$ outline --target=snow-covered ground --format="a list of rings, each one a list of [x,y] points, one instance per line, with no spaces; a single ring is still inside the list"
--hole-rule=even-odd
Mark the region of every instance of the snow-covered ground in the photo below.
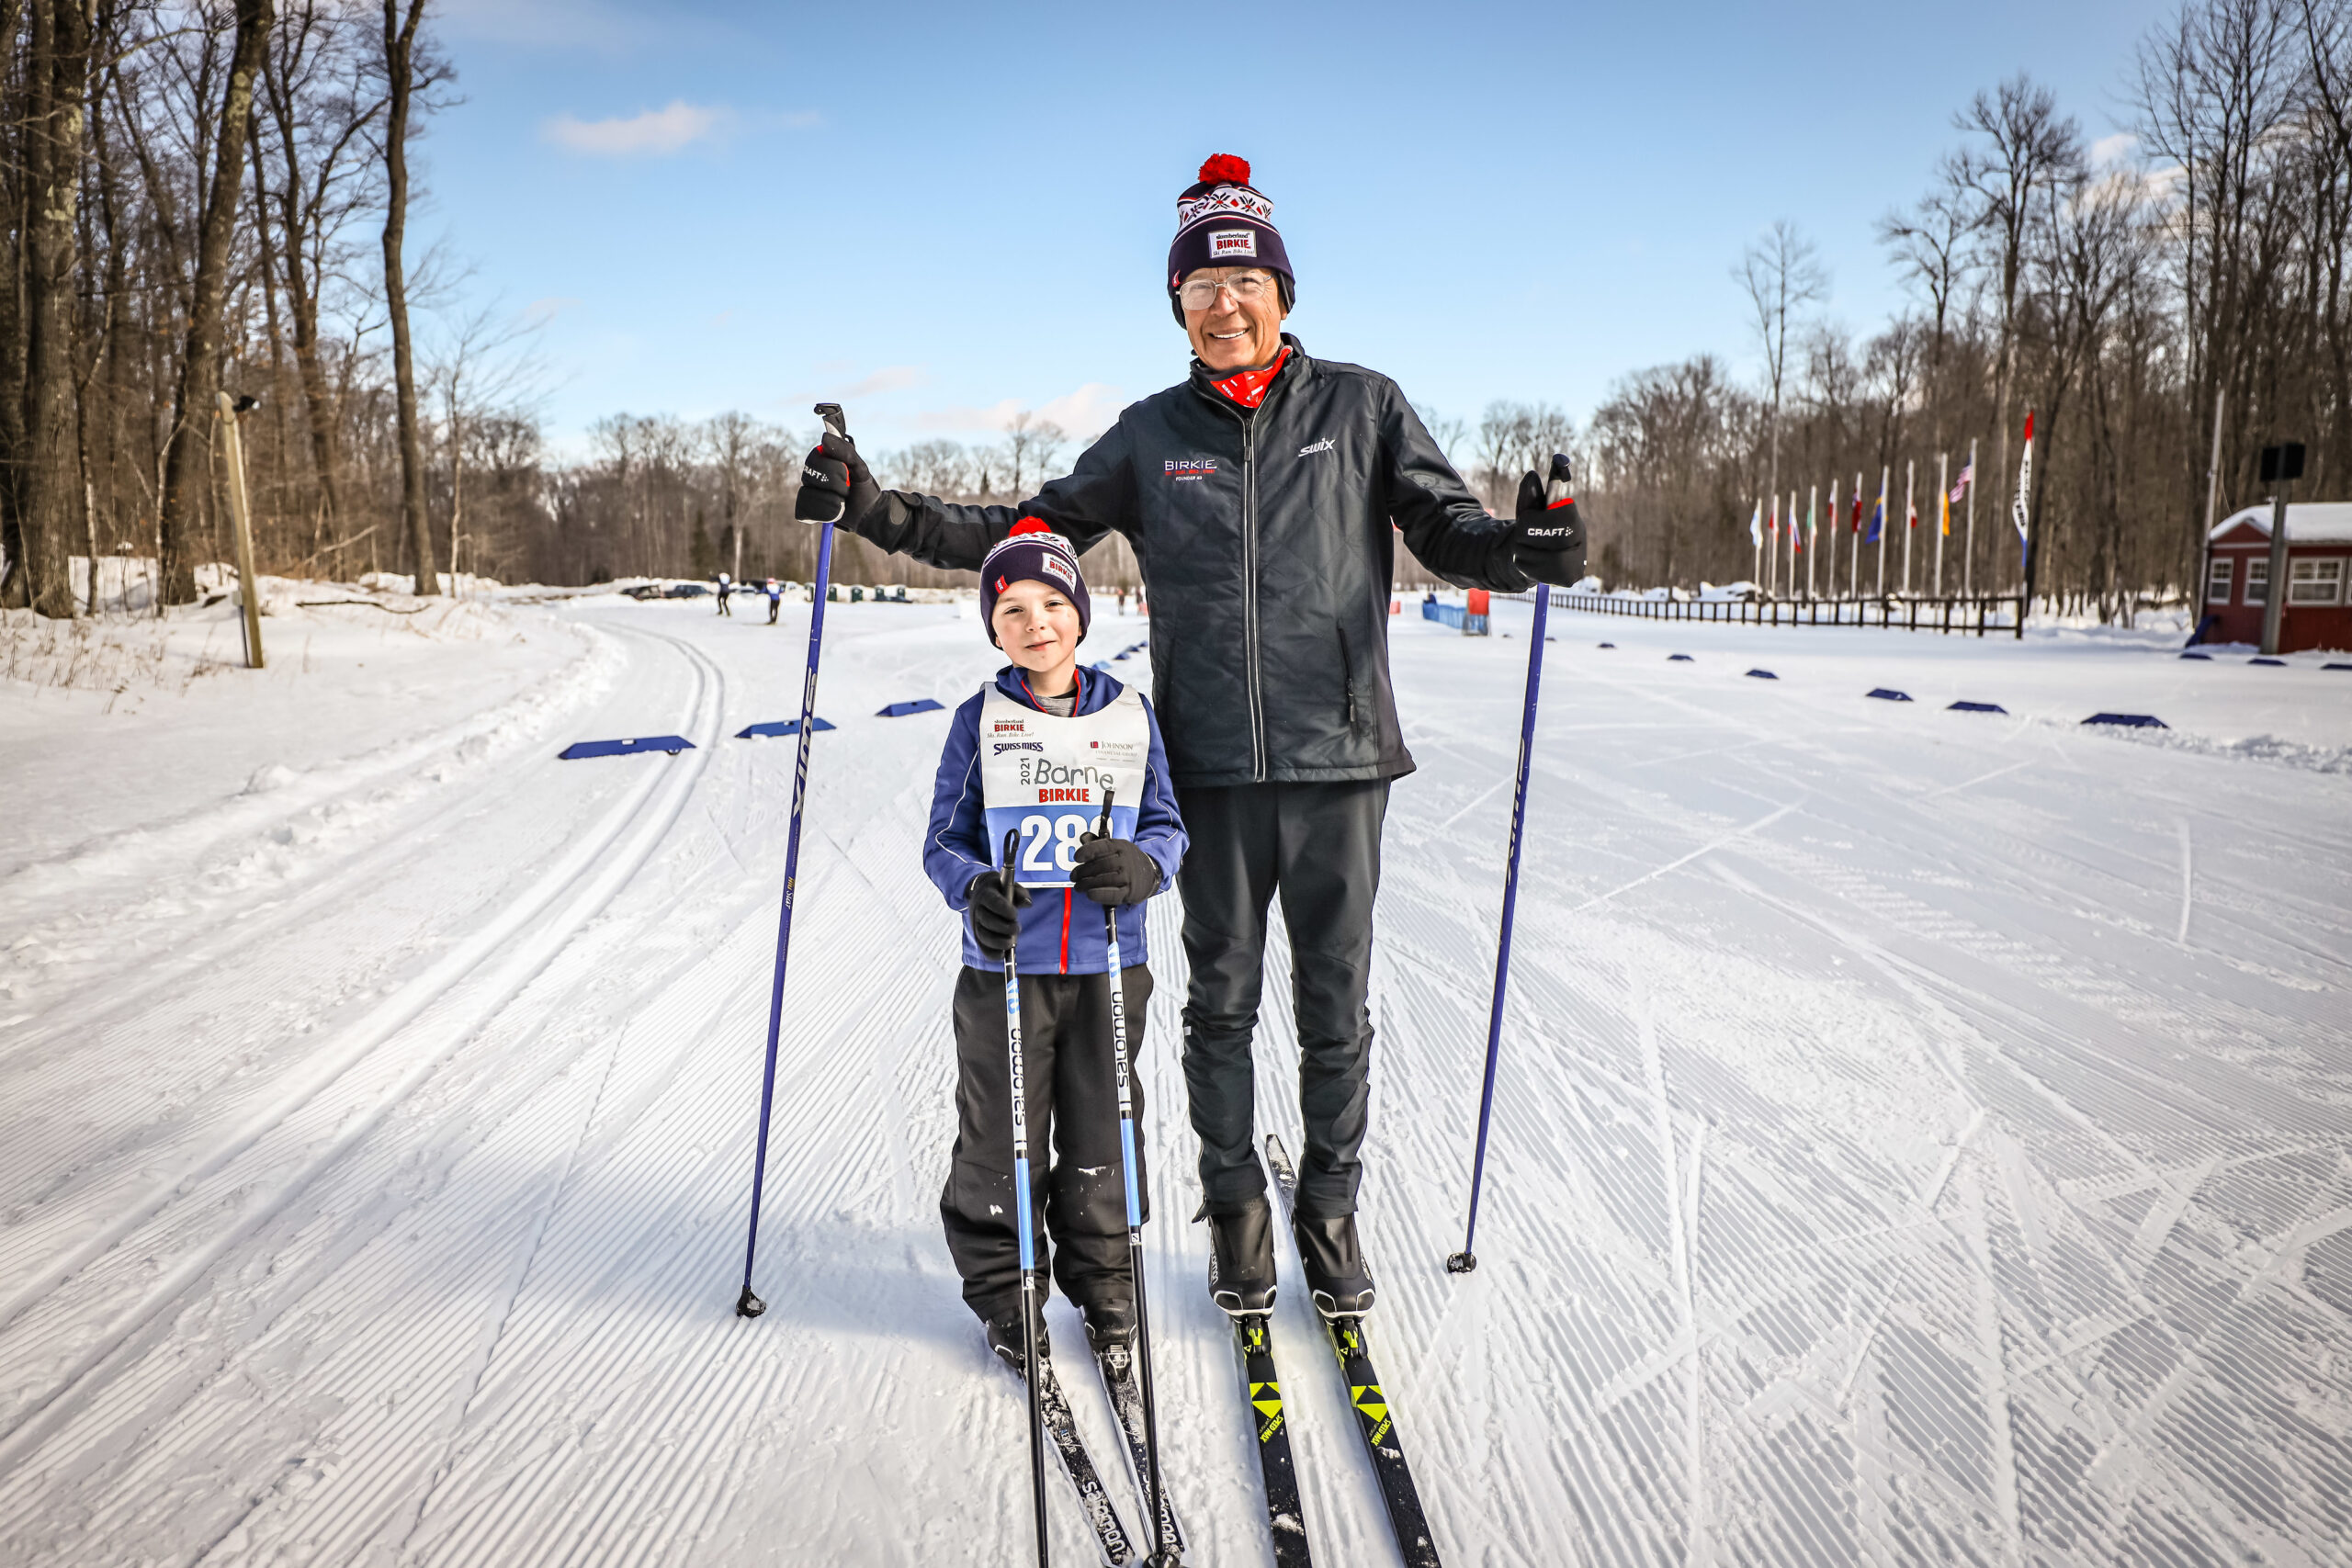
[[[966,695],[994,663],[967,606],[834,606],[817,747],[759,1276],[768,1314],[734,1318],[792,746],[730,735],[797,710],[806,608],[718,619],[710,604],[594,598],[432,613],[273,606],[270,670],[242,671],[225,605],[179,623],[98,690],[0,681],[0,1562],[1001,1563],[1027,1540],[1020,1402],[958,1301],[934,1211],[952,1125],[952,919],[919,873],[916,842],[945,715],[869,717],[886,700]],[[2352,671],[2179,660],[2155,634],[2039,633],[2021,643],[1868,631],[1682,626],[1555,614],[1477,1273],[1455,1278],[1524,669],[1527,606],[1498,604],[1498,637],[1462,638],[1406,604],[1393,651],[1416,773],[1395,790],[1379,923],[1374,1116],[1364,1221],[1384,1293],[1372,1338],[1448,1563],[2343,1563],[2352,1549]],[[1230,1337],[1209,1303],[1174,1045],[1184,970],[1171,897],[1156,903],[1145,1069],[1159,1188],[1150,1254],[1170,1478],[1203,1564],[1271,1562]],[[1275,1323],[1318,1562],[1396,1562],[1337,1372],[1295,1288]],[[1272,985],[1260,1049],[1264,1125],[1295,1127],[1287,991]],[[684,755],[558,762],[570,739],[673,732],[697,742]],[[1090,1560],[1076,1513],[1057,1492],[1056,1562]],[[2097,710],[2154,713],[2166,732],[2084,729]],[[1101,1399],[1072,1376],[1098,1456],[1114,1455]],[[1107,656],[1148,629],[1106,615],[1091,642]]]

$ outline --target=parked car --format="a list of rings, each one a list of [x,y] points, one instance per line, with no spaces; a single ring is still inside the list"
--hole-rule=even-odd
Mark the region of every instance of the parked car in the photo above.
[[[676,600],[695,598],[708,595],[714,592],[710,586],[700,582],[680,581],[670,584],[662,592],[662,597]]]

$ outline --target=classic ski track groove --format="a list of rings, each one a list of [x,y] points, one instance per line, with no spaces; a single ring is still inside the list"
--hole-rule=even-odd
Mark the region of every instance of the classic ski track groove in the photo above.
[[[1476,1275],[1453,1278],[1489,974],[1520,645],[1398,639],[1420,776],[1397,785],[1374,961],[1374,1099],[1364,1219],[1384,1298],[1373,1329],[1437,1540],[1448,1558],[1490,1564],[1851,1562],[2192,1565],[2222,1557],[2324,1563],[2352,1549],[2352,1193],[2339,1009],[2352,936],[2343,913],[2271,880],[2207,784],[2233,779],[2262,807],[2312,798],[2311,778],[2149,749],[2140,780],[2077,773],[2065,759],[2095,742],[2028,724],[1997,733],[2009,756],[1903,749],[1931,717],[1802,696],[1812,729],[1776,731],[1733,677],[1632,678],[1563,641],[1531,780],[1531,840]],[[819,740],[775,1115],[758,1324],[732,1320],[789,747],[725,745],[635,877],[495,1013],[0,1456],[0,1557],[128,1562],[154,1555],[439,1562],[995,1562],[1026,1503],[1019,1423],[939,1255],[934,1204],[953,1116],[944,1008],[952,925],[910,852],[943,716],[865,721],[880,700],[925,693],[959,701],[987,664],[968,621],[907,635],[849,615],[830,630],[822,707],[856,722]],[[1148,1250],[1167,1460],[1197,1563],[1265,1562],[1266,1529],[1225,1319],[1207,1302],[1175,1049],[1184,979],[1174,898],[1149,911],[1155,986],[1139,1056],[1157,1162]],[[1309,1530],[1321,1561],[1396,1561],[1342,1388],[1286,1247],[1275,1334]],[[1295,1127],[1296,1043],[1277,919],[1257,1049],[1261,1127]],[[777,716],[797,687],[797,637],[722,626],[695,646],[760,650],[763,687],[730,705],[722,728]],[[223,1174],[148,1222],[173,1258],[239,1218]],[[2095,842],[2031,804],[2053,786],[2114,801],[2117,830]],[[2278,840],[2324,865],[2352,857],[2323,815]],[[1117,1440],[1105,1400],[1065,1383],[1097,1461]],[[2181,819],[2196,842],[2193,942],[2179,946]],[[1057,1506],[1056,1561],[1091,1557],[1074,1511]],[[2207,977],[2252,977],[2228,1000],[2199,999]],[[0,1334],[16,1384],[28,1317]],[[1703,768],[1654,765],[1713,736]],[[399,1038],[465,1008],[452,992]],[[628,609],[597,624],[672,625]]]

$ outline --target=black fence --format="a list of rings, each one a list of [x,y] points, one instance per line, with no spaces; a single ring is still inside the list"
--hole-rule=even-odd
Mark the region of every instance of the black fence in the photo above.
[[[1866,626],[1888,629],[1926,630],[1982,637],[1990,632],[2022,637],[2025,606],[2021,596],[1919,597],[1894,596],[1863,599],[1755,600],[1644,598],[1576,592],[1554,587],[1551,603],[1554,608],[1667,621],[1691,621],[1766,626]],[[1509,596],[1532,601],[1531,593]]]

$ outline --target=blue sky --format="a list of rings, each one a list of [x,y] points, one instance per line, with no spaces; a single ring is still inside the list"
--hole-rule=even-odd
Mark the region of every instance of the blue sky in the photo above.
[[[1492,398],[1555,401],[1582,423],[1620,375],[1712,348],[1750,374],[1758,359],[1731,268],[1748,240],[1783,216],[1815,238],[1833,273],[1832,318],[1872,327],[1899,302],[1899,285],[1871,234],[1876,217],[1919,194],[1968,95],[2023,67],[2052,86],[2095,140],[2129,121],[2122,91],[2138,41],[2168,8],[2111,0],[1962,6],[1099,6],[620,4],[613,0],[453,0],[439,26],[464,101],[436,117],[422,152],[431,202],[412,228],[472,265],[471,294],[542,316],[548,433],[564,448],[603,413],[745,412],[801,426],[815,398],[839,397],[869,447],[935,436],[984,441],[1008,411],[1024,407],[1087,431],[1182,374],[1186,351],[1159,280],[1177,194],[1211,152],[1250,158],[1300,276],[1293,328],[1317,355],[1368,364],[1396,378],[1418,404],[1471,419]]]

